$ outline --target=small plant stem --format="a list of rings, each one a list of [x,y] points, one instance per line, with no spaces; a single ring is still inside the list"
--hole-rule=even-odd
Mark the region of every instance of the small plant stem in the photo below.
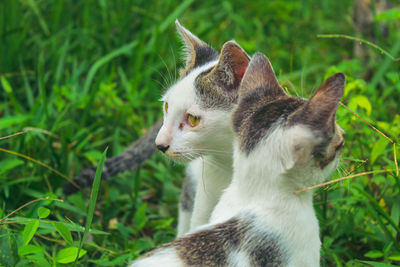
[[[382,173],[391,171],[393,170],[379,170],[377,171],[372,171],[360,173],[348,176],[342,177],[323,183],[295,191],[294,194],[298,194],[307,191],[317,188],[326,186],[337,182],[361,176],[370,175],[368,174]]]
[[[63,200],[58,199],[42,198],[38,198],[40,199],[36,199],[24,204],[12,212],[8,214],[8,215],[1,219],[0,218],[0,223],[1,223],[7,219],[9,217],[20,210],[27,206],[39,201],[47,201],[45,200],[52,201],[58,201],[63,202]]]

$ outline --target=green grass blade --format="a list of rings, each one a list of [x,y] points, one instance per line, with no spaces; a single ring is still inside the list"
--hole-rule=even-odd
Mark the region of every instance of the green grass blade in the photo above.
[[[119,56],[125,54],[129,53],[138,43],[137,41],[134,41],[121,47],[113,51],[96,61],[89,71],[88,76],[85,82],[83,91],[84,95],[87,95],[89,91],[92,81],[95,75],[99,68],[114,58]]]
[[[170,24],[174,22],[177,17],[188,7],[195,1],[193,0],[188,0],[184,1],[168,16],[160,26],[160,31],[162,32],[166,30],[169,26]]]
[[[87,217],[84,234],[79,244],[79,247],[77,255],[78,255],[76,259],[75,258],[74,266],[76,266],[77,261],[80,254],[80,251],[82,247],[83,243],[87,236],[91,225],[94,213],[96,203],[99,189],[100,185],[102,171],[103,167],[106,157],[106,155],[108,148],[106,148],[97,166],[96,172],[93,184],[91,193],[90,200]]]

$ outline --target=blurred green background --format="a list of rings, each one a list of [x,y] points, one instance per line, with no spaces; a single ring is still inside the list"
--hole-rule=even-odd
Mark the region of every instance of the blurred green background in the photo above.
[[[339,107],[338,122],[346,132],[346,147],[342,162],[334,178],[370,171],[378,172],[337,183],[315,193],[315,206],[320,224],[322,245],[321,266],[392,266],[400,263],[400,179],[394,158],[400,158],[400,61],[396,60],[400,55],[400,1],[385,1],[393,5],[390,9],[381,8],[380,1],[362,1],[369,15],[354,16],[355,1],[302,0],[296,1],[273,0],[269,1],[193,1],[59,0],[2,0],[0,6],[0,138],[26,130],[24,134],[0,140],[0,263],[5,266],[57,266],[71,263],[75,259],[89,204],[89,189],[70,196],[62,202],[46,200],[33,202],[5,219],[5,216],[29,201],[45,198],[62,199],[62,188],[66,181],[64,176],[71,178],[86,167],[97,163],[106,147],[108,157],[115,156],[145,132],[162,114],[159,99],[163,91],[176,81],[178,70],[182,65],[180,44],[173,21],[178,18],[183,25],[218,50],[224,42],[234,39],[251,55],[259,50],[269,57],[280,81],[290,93],[306,97],[329,75],[339,71],[346,73],[347,81],[343,103],[385,134],[390,140],[375,131],[355,115],[343,107]],[[174,239],[179,192],[184,167],[156,154],[137,171],[124,173],[102,184],[91,227],[92,231],[83,243],[83,253],[77,264],[84,266],[123,266],[147,250]],[[368,40],[388,52],[394,59],[378,49],[344,38],[318,38],[316,34],[343,34]],[[367,20],[364,24],[357,25],[358,20]],[[355,45],[360,45],[359,52],[355,53]]]

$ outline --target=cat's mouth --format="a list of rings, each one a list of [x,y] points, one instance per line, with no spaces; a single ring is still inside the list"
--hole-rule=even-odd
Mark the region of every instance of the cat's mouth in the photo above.
[[[165,153],[165,155],[174,160],[180,162],[184,162],[182,163],[188,162],[192,160],[193,159],[185,154],[187,153],[178,152],[171,149],[168,149]]]

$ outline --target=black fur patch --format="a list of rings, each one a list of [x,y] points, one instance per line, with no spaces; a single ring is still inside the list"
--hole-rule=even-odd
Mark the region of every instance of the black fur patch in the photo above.
[[[209,46],[196,46],[196,57],[194,63],[193,69],[201,66],[205,64],[218,59],[219,55],[219,53],[211,47]]]
[[[243,223],[237,219],[232,219],[224,223],[214,226],[212,229],[200,231],[182,238],[176,240],[171,244],[177,251],[179,256],[185,263],[185,265],[192,266],[223,266],[227,263],[227,259],[229,251],[236,248],[239,244],[246,230],[248,225]]]
[[[195,49],[194,56],[193,54],[192,62],[188,65],[186,67],[181,73],[181,79],[188,75],[192,70],[196,68],[204,65],[219,58],[219,53],[211,47],[205,44],[203,45],[195,45],[194,49]]]
[[[257,231],[253,228],[251,219],[246,220],[233,218],[226,222],[216,225],[210,229],[199,231],[182,238],[179,238],[166,246],[175,248],[179,256],[184,262],[186,266],[226,266],[229,262],[229,254],[241,252],[248,256],[248,259],[252,266],[282,266],[285,262],[287,258],[283,250],[278,241],[278,237],[268,232]]]
[[[267,132],[273,124],[280,120],[284,123],[288,116],[297,110],[307,102],[303,99],[286,96],[281,97],[272,101],[267,98],[261,98],[256,89],[252,94],[250,94],[240,101],[238,108],[234,113],[233,118],[233,124],[235,132],[238,133],[240,145],[242,150],[249,154],[259,141],[264,138]]]
[[[278,235],[267,231],[263,231],[256,229],[253,225],[255,217],[250,214],[245,219],[233,218],[223,223],[217,224],[206,230],[201,230],[177,239],[154,250],[142,257],[157,257],[157,253],[169,247],[175,249],[180,259],[184,262],[184,266],[212,267],[225,266],[229,266],[229,257],[239,252],[244,254],[252,266],[259,267],[272,266],[270,267],[286,266],[288,259],[288,253],[284,248],[282,239]]]

